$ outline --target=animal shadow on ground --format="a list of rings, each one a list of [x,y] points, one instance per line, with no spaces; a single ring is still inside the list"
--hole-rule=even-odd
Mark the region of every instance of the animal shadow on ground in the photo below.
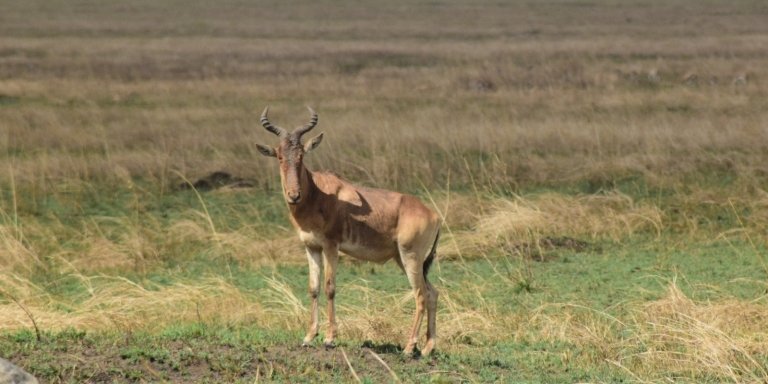
[[[365,348],[369,349],[378,354],[400,354],[403,352],[403,348],[399,345],[394,344],[390,343],[375,343],[369,340],[365,340],[361,346],[361,348]]]

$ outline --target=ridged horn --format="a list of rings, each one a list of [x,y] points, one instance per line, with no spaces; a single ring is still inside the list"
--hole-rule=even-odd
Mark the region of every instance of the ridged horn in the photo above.
[[[317,125],[318,121],[318,116],[317,114],[311,107],[307,106],[307,108],[311,114],[311,118],[309,123],[302,127],[294,131],[294,134],[296,134],[300,137],[305,134],[311,130]]]
[[[261,123],[265,129],[280,137],[286,136],[286,131],[278,126],[274,126],[268,119],[268,115],[269,105],[264,110],[261,116]]]

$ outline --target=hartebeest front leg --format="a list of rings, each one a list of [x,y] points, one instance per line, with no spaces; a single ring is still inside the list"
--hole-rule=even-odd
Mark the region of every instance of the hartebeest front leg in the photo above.
[[[309,346],[314,339],[318,335],[319,313],[318,298],[320,291],[320,278],[322,263],[322,249],[318,248],[311,248],[307,247],[306,251],[309,269],[309,293],[311,300],[310,319],[310,323],[308,331],[303,341],[303,346]]]
[[[335,313],[335,293],[336,287],[335,283],[336,275],[336,271],[338,260],[338,245],[331,245],[324,248],[323,257],[324,255],[324,263],[325,291],[327,299],[327,305],[328,327],[324,343],[326,348],[331,348],[335,347],[334,341],[336,336],[337,328]]]

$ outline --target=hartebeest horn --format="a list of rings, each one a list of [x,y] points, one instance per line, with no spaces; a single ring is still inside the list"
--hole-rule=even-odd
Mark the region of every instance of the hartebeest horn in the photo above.
[[[305,134],[311,130],[317,125],[318,121],[318,116],[317,114],[311,107],[307,106],[307,108],[311,114],[311,118],[309,123],[302,127],[294,131],[294,134],[298,135],[298,137],[300,137]]]
[[[261,123],[264,127],[266,129],[276,135],[282,137],[286,135],[286,131],[278,126],[274,126],[269,120],[267,116],[269,108],[268,105],[264,110],[261,116]]]

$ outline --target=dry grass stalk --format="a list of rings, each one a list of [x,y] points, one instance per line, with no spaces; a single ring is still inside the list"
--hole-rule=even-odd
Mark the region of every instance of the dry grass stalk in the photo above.
[[[351,364],[343,347],[340,348],[344,360],[350,370],[350,372],[353,377],[358,383],[362,383],[361,379],[359,377],[354,369]]]

